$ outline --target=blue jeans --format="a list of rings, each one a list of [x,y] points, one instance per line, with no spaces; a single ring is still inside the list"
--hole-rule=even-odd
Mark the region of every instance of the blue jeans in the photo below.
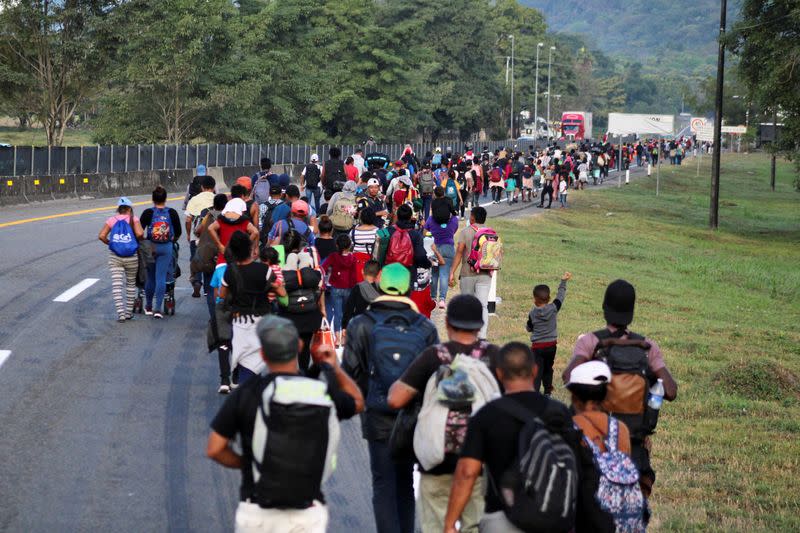
[[[448,244],[436,245],[440,253],[445,260],[445,265],[441,265],[435,268],[439,275],[432,273],[431,282],[431,297],[433,300],[446,299],[449,285],[449,278],[451,267],[455,254],[455,249],[454,245]]]
[[[332,329],[336,331],[342,331],[343,310],[351,292],[351,289],[330,288],[333,312],[333,318],[335,322],[335,326],[332,325]]]
[[[432,201],[433,198],[432,195],[422,195],[423,209],[423,223],[429,218],[431,209]]]
[[[413,461],[396,461],[392,459],[387,440],[368,440],[373,490],[373,509],[378,533],[414,533],[415,503],[413,484]]]
[[[330,288],[325,291],[325,307],[327,318],[330,324],[333,319],[335,311],[334,309],[333,302],[332,290]]]
[[[309,205],[313,205],[318,216],[320,216],[319,210],[321,194],[321,187],[313,188],[306,187],[305,192],[305,196]]]
[[[168,278],[172,269],[173,249],[172,243],[153,243],[153,247],[154,263],[147,265],[147,276],[145,287],[146,308],[161,312]],[[155,295],[155,306],[153,306],[153,301]]]

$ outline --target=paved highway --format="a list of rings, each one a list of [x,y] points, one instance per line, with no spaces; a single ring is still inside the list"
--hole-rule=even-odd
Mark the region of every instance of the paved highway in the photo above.
[[[104,246],[95,238],[105,219],[113,213],[113,198],[81,201],[60,201],[3,208],[0,212],[0,445],[0,531],[18,532],[71,531],[230,531],[238,495],[239,473],[210,462],[204,453],[209,423],[225,397],[217,394],[218,374],[216,355],[208,354],[205,347],[206,308],[203,299],[192,299],[186,276],[177,281],[177,315],[157,321],[139,315],[133,322],[116,323]],[[331,509],[331,532],[374,531],[371,512],[368,458],[357,420],[344,423],[338,470],[325,490]],[[539,211],[521,203],[510,209],[504,204],[490,207],[490,216]],[[137,214],[149,205],[146,197],[135,197]],[[188,273],[188,249],[185,245],[181,255],[181,268]]]

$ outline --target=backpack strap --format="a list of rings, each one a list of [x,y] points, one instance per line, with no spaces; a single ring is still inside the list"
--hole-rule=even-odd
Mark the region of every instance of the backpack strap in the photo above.
[[[580,432],[582,440],[592,452],[592,454],[596,457],[602,454],[601,450],[595,443],[584,434],[581,429],[578,425],[573,423],[573,427],[576,431]],[[611,449],[608,447],[608,443],[606,443],[607,449]]]
[[[518,402],[506,396],[496,401],[495,406],[505,413],[516,419],[524,425],[531,421],[531,420],[538,419],[540,414],[545,411],[545,406],[540,403],[540,407],[535,411],[523,406]],[[541,403],[542,398],[538,398]]]
[[[453,362],[453,357],[449,350],[444,343],[442,343],[436,346],[437,350],[437,355],[439,359],[441,364],[449,364]]]
[[[618,449],[619,431],[619,427],[617,419],[608,414],[608,431],[605,443],[606,445],[607,451],[614,451]]]

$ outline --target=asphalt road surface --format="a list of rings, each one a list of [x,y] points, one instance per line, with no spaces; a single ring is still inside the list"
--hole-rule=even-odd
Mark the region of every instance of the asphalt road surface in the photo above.
[[[218,376],[216,354],[208,354],[205,346],[206,308],[203,299],[192,299],[186,275],[177,281],[177,315],[158,321],[139,315],[131,322],[117,324],[112,301],[106,249],[96,238],[104,220],[114,212],[112,199],[55,202],[0,208],[0,458],[0,531],[18,532],[125,531],[231,531],[238,494],[239,472],[223,468],[204,457],[209,423],[225,398],[217,394]],[[331,513],[330,532],[373,532],[369,463],[358,420],[344,422],[338,469],[325,490]],[[539,211],[530,204],[507,205],[489,206],[490,217]],[[182,246],[181,268],[188,273],[188,246]],[[135,207],[139,214],[147,205]]]

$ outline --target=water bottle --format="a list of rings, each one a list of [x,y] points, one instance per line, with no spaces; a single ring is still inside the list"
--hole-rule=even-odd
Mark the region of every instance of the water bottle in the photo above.
[[[663,400],[664,395],[664,391],[663,380],[659,378],[655,384],[650,387],[649,393],[648,402],[647,406],[656,411],[660,410]]]

